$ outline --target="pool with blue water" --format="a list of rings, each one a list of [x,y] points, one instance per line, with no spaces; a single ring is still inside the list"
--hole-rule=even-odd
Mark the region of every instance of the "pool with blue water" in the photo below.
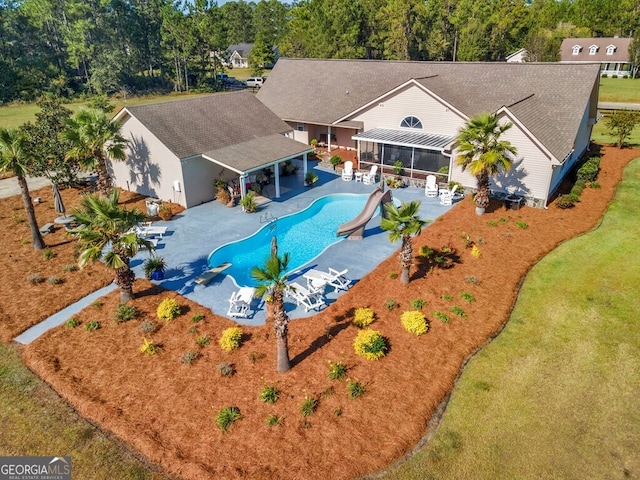
[[[271,240],[276,235],[279,255],[287,252],[291,255],[288,267],[289,272],[294,271],[312,260],[323,252],[329,246],[345,238],[335,236],[338,226],[355,218],[364,208],[369,195],[343,194],[334,194],[317,199],[308,207],[300,212],[276,219],[262,227],[254,234],[241,240],[221,246],[209,255],[208,264],[212,268],[228,262],[232,265],[222,273],[232,277],[238,286],[257,286],[250,273],[254,266],[263,266],[270,255]]]

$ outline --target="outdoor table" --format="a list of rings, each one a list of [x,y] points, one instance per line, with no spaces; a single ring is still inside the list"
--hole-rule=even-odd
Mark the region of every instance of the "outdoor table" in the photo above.
[[[320,272],[316,270],[312,269],[308,271],[302,276],[307,280],[307,285],[310,290],[317,291],[323,289],[327,284],[327,280],[325,276]]]
[[[64,225],[64,226],[72,224],[76,221],[76,218],[72,215],[64,215],[56,218],[53,221],[55,224]]]
[[[355,182],[362,182],[363,176],[363,172],[361,172],[357,171],[356,173],[355,171]]]

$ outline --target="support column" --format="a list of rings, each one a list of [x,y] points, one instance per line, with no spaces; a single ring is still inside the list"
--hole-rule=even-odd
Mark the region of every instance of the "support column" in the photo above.
[[[303,179],[307,177],[306,176],[308,168],[307,157],[307,153],[304,153],[303,156]]]
[[[331,152],[331,126],[328,126],[328,132],[327,136],[328,146],[328,152]]]
[[[274,167],[275,173],[275,198],[280,198],[280,163],[276,163]]]
[[[248,173],[244,172],[240,175],[240,189],[241,199],[243,199],[246,195],[247,191],[246,190],[246,182],[247,174]]]

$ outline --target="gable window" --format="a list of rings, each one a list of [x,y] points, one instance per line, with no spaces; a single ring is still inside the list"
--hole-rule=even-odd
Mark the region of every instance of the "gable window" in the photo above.
[[[406,116],[402,121],[400,125],[400,127],[408,128],[421,129],[423,128],[422,123],[417,117],[413,116]]]
[[[299,123],[297,125],[297,131],[304,132],[302,131],[306,131],[305,126],[305,124]]]
[[[578,55],[582,49],[582,47],[578,45],[576,45],[572,47],[572,54],[574,55]]]
[[[600,48],[596,45],[593,45],[589,47],[589,55],[595,55],[599,49]]]
[[[616,49],[617,48],[613,45],[609,45],[608,47],[607,45],[606,54],[609,55],[613,55]]]

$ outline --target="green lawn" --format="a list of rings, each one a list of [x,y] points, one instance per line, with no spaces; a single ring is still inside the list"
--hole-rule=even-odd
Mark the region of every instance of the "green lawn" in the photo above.
[[[599,101],[606,102],[617,102],[640,103],[640,79],[627,79],[619,78],[615,79],[611,78],[600,78]]]
[[[603,144],[613,144],[617,143],[617,139],[608,133],[608,129],[606,121],[606,117],[603,117],[593,128],[591,138],[592,142]],[[630,136],[625,143],[626,145],[640,147],[640,123],[635,126],[635,127]]]
[[[600,227],[594,231],[565,243],[541,261],[527,277],[508,325],[499,336],[472,359],[457,384],[439,429],[432,441],[413,458],[385,478],[395,479],[591,479],[640,478],[640,407],[640,331],[637,310],[640,257],[637,253],[640,234],[640,201],[640,158],[627,167],[624,180]]]
[[[7,456],[23,455],[72,456],[72,478],[82,479],[159,480],[167,478],[155,472],[137,458],[118,441],[108,437],[94,426],[82,418],[49,387],[25,367],[16,351],[12,348],[0,344],[0,426],[0,455]]]

